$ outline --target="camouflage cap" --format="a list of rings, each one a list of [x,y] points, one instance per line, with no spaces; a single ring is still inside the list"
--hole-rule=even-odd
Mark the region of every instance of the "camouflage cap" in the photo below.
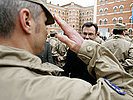
[[[46,4],[46,0],[25,0],[28,1],[39,4],[40,5],[41,5],[45,13],[47,18],[46,25],[54,24],[54,22],[55,22],[53,17],[50,12],[49,12]]]
[[[114,27],[114,29],[121,30],[127,30],[126,25],[125,25],[121,23],[116,23]]]

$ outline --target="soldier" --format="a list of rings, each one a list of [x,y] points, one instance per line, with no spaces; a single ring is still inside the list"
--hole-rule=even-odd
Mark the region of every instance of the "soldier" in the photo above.
[[[102,44],[109,49],[115,56],[119,61],[123,67],[124,67],[126,71],[130,73],[132,76],[133,74],[133,67],[132,69],[133,63],[133,44],[130,42],[126,40],[125,41],[124,33],[125,35],[126,26],[124,24],[118,23],[114,26],[113,32],[114,36],[113,34],[112,39],[109,40]]]
[[[97,24],[95,24],[91,22],[88,22],[84,24],[83,23],[81,36],[86,40],[93,40],[101,44],[103,41],[103,40],[97,37],[98,28]]]
[[[53,58],[54,64],[60,67],[64,66],[65,62],[66,55],[68,47],[67,48],[66,44],[63,43],[56,38],[56,34],[58,34],[53,30],[50,31],[50,36],[51,36],[48,41],[50,43],[51,47],[52,54]]]
[[[43,99],[50,100],[110,100],[133,100],[133,77],[126,73],[123,69],[119,64],[115,57],[111,54],[109,50],[97,43],[89,40],[85,42],[82,37],[58,16],[54,14],[54,18],[64,31],[68,37],[61,35],[57,35],[58,39],[67,44],[70,48],[72,50],[77,53],[77,54],[88,66],[88,71],[97,78],[97,84],[92,86],[91,84],[82,80],[63,77],[52,76],[51,72],[53,72],[54,68],[48,68],[52,66],[48,64],[41,64],[41,59],[34,55],[41,53],[44,49],[44,44],[46,40],[47,34],[46,25],[54,24],[54,19],[46,7],[46,2],[43,0],[1,0],[0,3],[0,47],[0,91],[0,100],[45,100]]]

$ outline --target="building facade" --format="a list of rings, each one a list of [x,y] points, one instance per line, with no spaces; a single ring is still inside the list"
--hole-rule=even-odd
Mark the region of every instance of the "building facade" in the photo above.
[[[129,36],[132,36],[133,34],[133,21],[131,20],[132,18],[133,1],[133,0],[97,0],[97,25],[98,23],[99,31],[103,34],[101,35],[106,35],[110,33],[112,33],[113,28],[115,24],[119,22],[120,23],[122,23],[126,25],[128,29],[129,33],[130,32]]]
[[[54,14],[52,13],[57,13],[57,15],[58,15],[64,20],[72,27],[77,31],[80,33],[81,33],[82,29],[82,25],[86,22],[91,22],[93,21],[94,13],[94,6],[84,7],[81,6],[76,4],[73,2],[70,3],[62,6],[56,5],[51,4],[51,2],[49,3],[47,3],[48,8],[51,13]],[[48,32],[50,32],[50,30],[54,30],[59,33],[64,33],[57,23],[55,21],[55,24],[51,25],[48,26],[47,29],[48,27]]]

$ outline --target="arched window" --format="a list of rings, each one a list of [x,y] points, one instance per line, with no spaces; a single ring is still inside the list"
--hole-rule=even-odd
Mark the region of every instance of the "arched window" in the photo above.
[[[122,23],[122,18],[119,18],[119,23]]]
[[[73,28],[75,28],[75,25],[73,25]]]
[[[131,36],[133,32],[132,29],[129,29],[129,36]]]
[[[90,14],[92,14],[92,11],[90,11]]]
[[[84,23],[84,19],[82,19],[83,24]]]
[[[65,12],[63,11],[62,13],[64,17],[65,13]]]
[[[58,10],[54,10],[55,14],[57,11]]]
[[[120,6],[120,12],[123,13],[123,6]]]
[[[102,20],[101,21],[100,19],[99,24],[102,25]]]
[[[71,10],[69,10],[69,14],[71,14]]]
[[[52,12],[52,8],[50,8],[50,12]]]
[[[83,19],[80,19],[80,23],[81,21]]]
[[[114,8],[114,13],[118,12],[117,11],[117,7]]]
[[[60,12],[62,11],[58,11],[59,16],[60,14]]]
[[[103,4],[103,0],[100,1],[101,5]]]
[[[116,24],[116,19],[113,19],[113,24]]]
[[[105,4],[107,4],[108,0],[105,0]]]
[[[90,23],[92,20],[92,18],[90,18]]]
[[[105,15],[107,15],[107,10],[109,9],[105,9]]]
[[[104,22],[104,24],[107,24],[107,19],[105,19]]]
[[[89,21],[88,17],[87,20],[86,18],[87,22]]]
[[[87,10],[87,15],[89,15],[89,12]]]
[[[67,19],[67,23],[69,21],[68,17]]]
[[[56,27],[56,23],[54,26]]]
[[[102,15],[102,8],[100,11],[100,15]]]
[[[73,15],[75,15],[75,10],[73,10]]]
[[[68,19],[71,21],[71,18]]]

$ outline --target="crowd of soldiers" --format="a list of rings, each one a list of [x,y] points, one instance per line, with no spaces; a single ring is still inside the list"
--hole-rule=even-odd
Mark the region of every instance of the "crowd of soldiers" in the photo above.
[[[98,32],[98,25],[91,22],[88,22],[84,24],[83,23],[81,36],[86,40],[92,40],[108,48],[118,60],[125,70],[132,75],[133,75],[133,45],[132,40],[133,39],[129,38],[129,33],[125,25],[121,23],[117,23],[114,27],[113,32],[114,33],[110,34],[109,38],[104,40],[104,39],[100,37],[100,32]],[[49,51],[48,56],[42,59],[48,59],[42,63],[47,62],[48,62],[56,65],[64,70],[64,71],[62,74],[62,75],[70,77],[80,78],[90,82],[90,83],[95,84],[95,83],[96,82],[91,80],[96,80],[90,76],[89,79],[87,77],[89,76],[86,65],[77,57],[76,58],[76,54],[70,50],[69,49],[66,44],[63,43],[56,38],[56,35],[59,34],[55,30],[51,30],[47,38],[47,42],[45,45],[48,43],[49,45],[49,47],[45,47],[45,52],[48,48]],[[43,53],[42,56],[45,54],[47,53]],[[86,67],[81,67],[81,66],[85,66]],[[75,66],[76,64],[76,68]],[[51,60],[48,60],[49,59]],[[78,66],[80,67],[77,67]]]

